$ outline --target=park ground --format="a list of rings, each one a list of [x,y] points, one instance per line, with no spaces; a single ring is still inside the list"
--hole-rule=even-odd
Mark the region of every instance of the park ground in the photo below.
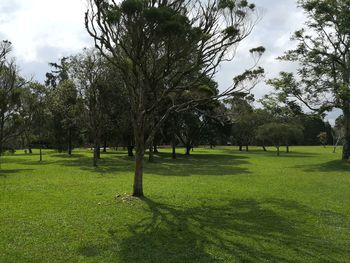
[[[154,163],[145,162],[144,190],[146,197],[142,199],[130,198],[133,179],[133,162],[124,151],[111,151],[102,155],[99,168],[92,168],[91,152],[87,150],[76,150],[72,157],[52,151],[45,151],[44,161],[39,164],[37,152],[32,155],[26,155],[19,150],[14,156],[4,156],[0,176],[0,263],[28,262],[196,262],[350,262],[350,164],[340,161],[340,153],[334,155],[331,148],[315,147],[293,147],[291,153],[277,157],[273,148],[266,153],[255,147],[251,152],[238,152],[232,147],[211,149],[197,148],[189,158],[179,154],[178,160],[171,160],[169,149],[161,149]]]

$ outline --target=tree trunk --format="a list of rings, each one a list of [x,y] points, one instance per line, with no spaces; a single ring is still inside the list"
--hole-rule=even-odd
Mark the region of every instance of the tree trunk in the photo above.
[[[159,153],[158,149],[157,144],[154,144],[153,149],[154,153]]]
[[[150,146],[149,149],[149,162],[154,162],[154,155],[153,146]]]
[[[104,140],[103,151],[103,153],[106,153],[107,151],[107,140],[105,136]]]
[[[98,138],[96,137],[94,141],[93,159],[93,166],[96,167],[98,166],[98,160],[100,159],[99,156],[100,153],[99,152],[100,147]]]
[[[280,146],[276,146],[277,150],[277,156],[280,156]]]
[[[33,152],[31,146],[29,144],[28,149],[29,154],[32,154]]]
[[[133,188],[133,196],[138,197],[142,197],[144,196],[143,191],[143,162],[145,145],[144,138],[144,133],[143,124],[141,120],[138,120],[135,126],[135,144],[136,148],[135,165],[134,183]]]
[[[39,153],[40,157],[39,156],[39,161],[42,162],[42,146],[40,145]]]
[[[350,105],[348,104],[344,107],[343,111],[344,119],[344,131],[345,129],[344,140],[343,150],[342,159],[345,160],[349,160],[350,154]]]
[[[176,153],[176,147],[174,143],[172,146],[172,159],[176,159],[177,158]]]
[[[264,144],[262,147],[264,152],[267,152],[267,150]]]
[[[134,147],[130,145],[127,147],[128,152],[128,156],[130,157],[134,157],[133,150]]]
[[[286,146],[286,153],[289,153],[290,152],[288,143]]]
[[[249,146],[247,144],[246,146],[246,150],[248,153],[249,149]]]
[[[96,149],[97,153],[97,157],[100,161],[101,157],[101,153],[100,144],[99,142]]]
[[[186,155],[189,156],[192,148],[191,146],[186,146]]]
[[[71,129],[69,129],[68,134],[68,155],[70,155],[71,157],[72,153],[72,142],[71,133]]]
[[[243,151],[243,146],[241,145],[239,145],[239,151]]]

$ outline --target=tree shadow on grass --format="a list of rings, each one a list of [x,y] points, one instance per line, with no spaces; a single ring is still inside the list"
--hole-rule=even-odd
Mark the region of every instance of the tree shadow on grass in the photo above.
[[[6,178],[10,175],[16,175],[22,173],[20,172],[29,171],[33,171],[33,169],[0,169],[0,177]]]
[[[318,217],[319,213],[299,203],[276,199],[257,201],[252,199],[242,200],[233,200],[224,205],[218,206],[205,205],[198,207],[181,207],[157,202],[147,198],[141,199],[145,204],[145,214],[150,215],[143,218],[136,224],[129,226],[129,236],[121,239],[116,229],[109,229],[110,241],[106,244],[86,244],[79,249],[79,253],[86,257],[98,257],[102,258],[107,255],[118,258],[120,262],[236,262],[341,262],[341,259],[350,255],[346,245],[340,246],[327,241],[320,235],[314,234],[312,229],[305,228],[305,219],[312,217]],[[283,215],[278,211],[283,210]],[[332,211],[327,211],[333,216]],[[347,220],[343,216],[341,220]]]
[[[151,163],[147,161],[147,156],[145,157],[144,168],[145,173],[166,176],[185,176],[202,175],[217,176],[228,175],[245,174],[249,173],[248,169],[240,166],[242,165],[249,164],[248,157],[235,155],[215,154],[194,154],[190,156],[178,155],[177,159],[173,160],[170,153],[160,153],[155,155],[155,162]],[[64,154],[56,154],[46,157],[42,164],[50,164],[69,167],[75,167],[86,171],[104,174],[133,173],[134,167],[134,158],[124,155],[110,154],[104,154],[98,162],[98,167],[94,167],[93,164],[92,156],[83,155],[77,154],[70,157]],[[36,161],[17,158],[12,160],[12,162],[27,165],[40,165],[40,163]]]
[[[220,176],[229,175],[246,174],[250,173],[247,168],[241,166],[249,164],[248,157],[239,155],[215,154],[194,154],[190,156],[179,155],[176,160],[172,159],[169,155],[162,154],[158,154],[155,163],[147,163],[145,166],[145,172],[165,176],[197,176],[195,175],[204,176]]]
[[[334,160],[332,161],[331,161],[323,163],[308,165],[302,165],[294,166],[293,168],[301,169],[308,172],[350,172],[350,164],[348,161],[338,160]]]

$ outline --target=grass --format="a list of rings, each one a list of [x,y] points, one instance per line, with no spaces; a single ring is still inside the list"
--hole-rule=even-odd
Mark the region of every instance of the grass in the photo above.
[[[241,153],[228,147],[213,149],[196,149],[191,157],[179,156],[178,160],[171,160],[169,150],[164,149],[156,158],[156,163],[145,163],[144,189],[147,197],[140,199],[131,198],[127,194],[132,188],[133,174],[133,160],[127,157],[125,152],[111,152],[103,155],[99,168],[92,168],[91,152],[84,150],[76,151],[72,157],[52,152],[45,152],[44,160],[40,165],[37,154],[30,155],[18,154],[4,157],[0,175],[0,262],[162,262],[350,262],[350,164],[339,161],[341,155],[332,153],[331,148],[311,147],[294,147],[291,153],[277,157],[274,152],[264,153],[257,148],[248,153]]]

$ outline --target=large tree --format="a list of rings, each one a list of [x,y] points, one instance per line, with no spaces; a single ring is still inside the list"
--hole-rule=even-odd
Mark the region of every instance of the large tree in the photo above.
[[[350,23],[350,5],[348,0],[298,0],[299,6],[303,9],[307,16],[307,21],[304,28],[294,33],[293,39],[299,43],[296,49],[288,51],[281,59],[298,62],[300,66],[298,72],[300,78],[296,78],[290,73],[282,72],[279,78],[273,80],[274,86],[283,91],[291,97],[296,97],[312,110],[322,113],[329,111],[334,108],[338,108],[343,111],[344,119],[344,136],[343,159],[349,159],[350,155]]]
[[[25,84],[25,80],[19,76],[16,63],[13,59],[9,57],[11,50],[11,43],[7,41],[0,42],[0,156],[4,149],[4,145],[10,140],[20,135],[23,131],[19,128],[21,123],[20,111],[21,107],[21,93],[22,89]]]
[[[191,89],[197,89],[202,83],[203,78],[212,78],[221,62],[232,59],[237,45],[250,34],[257,20],[254,4],[249,4],[246,0],[236,1],[231,0],[219,1],[210,0],[206,1],[192,0],[126,0],[119,2],[112,0],[89,0],[90,5],[85,17],[85,24],[88,32],[94,38],[96,46],[105,57],[110,60],[122,74],[122,78],[128,90],[128,96],[130,101],[136,149],[136,158],[133,196],[143,196],[143,159],[146,146],[152,143],[154,136],[171,112],[195,105],[209,98],[191,97]],[[235,79],[235,83],[224,95],[231,94],[238,85],[246,80],[250,80],[262,70],[252,70]],[[176,104],[176,97],[183,96],[188,91],[188,98],[184,103]],[[164,108],[165,103],[167,106],[159,118],[160,108]],[[261,53],[263,49],[259,48],[251,51]]]

